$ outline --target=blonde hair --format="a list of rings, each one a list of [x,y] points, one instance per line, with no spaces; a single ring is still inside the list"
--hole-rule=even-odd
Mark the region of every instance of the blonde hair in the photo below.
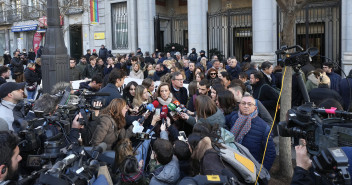
[[[141,106],[144,101],[143,98],[144,89],[146,89],[146,87],[142,85],[137,85],[135,91],[136,91],[135,94],[135,98],[134,96],[132,105],[134,108],[137,107]]]
[[[36,64],[41,65],[41,58],[37,58],[35,61]]]
[[[327,84],[330,88],[330,78],[325,74],[321,74],[320,77],[320,83],[318,84]]]

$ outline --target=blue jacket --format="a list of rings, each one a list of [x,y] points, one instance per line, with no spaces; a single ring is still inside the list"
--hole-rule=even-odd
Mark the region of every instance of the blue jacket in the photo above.
[[[241,71],[241,69],[239,65],[235,65],[237,66],[234,68],[233,68],[229,66],[226,67],[227,72],[231,75],[232,79],[239,78],[239,74]]]
[[[157,62],[157,64],[161,64],[160,63],[162,64],[165,59],[164,57],[162,58],[160,58]]]
[[[164,75],[169,72],[168,68],[164,67],[164,71],[158,71],[160,72],[156,71],[155,71],[153,76],[152,77],[153,81],[160,81],[160,78]]]
[[[340,94],[343,100],[343,106],[344,110],[348,111],[349,106],[350,102],[350,91],[352,94],[351,90],[352,92],[352,79],[351,77],[347,77],[347,78],[341,80],[340,85]],[[348,80],[346,79],[349,78]],[[350,85],[347,84],[349,83]]]
[[[329,73],[326,73],[327,75],[330,79],[330,89],[332,89],[339,93],[340,93],[340,86],[341,76],[333,72]]]
[[[262,162],[262,159],[268,134],[269,134],[270,130],[270,128],[267,123],[258,116],[251,120],[251,128],[247,134],[244,137],[240,143],[241,144],[247,148],[256,160],[260,163]],[[272,134],[269,139],[265,156],[265,159],[263,164],[265,168],[266,168],[269,172],[271,168],[276,156],[275,145],[273,141]],[[238,118],[238,114],[237,113],[231,118],[231,121],[230,130]]]
[[[104,103],[103,101],[104,107],[105,107],[110,104],[111,101],[116,98],[122,98],[122,97],[118,89],[114,84],[110,83],[108,83],[105,87],[100,90],[99,92],[110,93],[110,96],[105,96],[103,97],[105,101]]]

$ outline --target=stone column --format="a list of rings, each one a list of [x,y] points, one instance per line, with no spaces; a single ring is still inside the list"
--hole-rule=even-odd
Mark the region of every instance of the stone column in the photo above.
[[[277,22],[276,17],[276,0],[252,0],[252,15],[253,17],[252,27],[253,51],[253,55],[251,56],[251,60],[257,62],[263,62],[268,60],[276,64],[276,60],[275,51],[277,47],[276,45],[277,35],[276,26]],[[243,59],[239,59],[240,61]]]
[[[154,51],[154,18],[156,14],[155,7],[155,0],[144,0],[142,1],[138,1],[137,6],[137,14],[138,20],[137,18],[138,32],[138,43],[137,47],[141,48],[141,49],[143,53],[147,51],[151,53]]]
[[[342,59],[341,57],[342,63],[342,67],[346,74],[347,76],[352,67],[352,7],[352,1],[348,0],[342,0],[341,3],[342,3],[341,8],[341,42]]]
[[[198,53],[202,50],[208,51],[207,50],[207,18],[208,4],[208,0],[188,0],[187,2],[188,14],[188,28],[189,48],[188,47],[190,53],[191,52],[191,48],[196,48],[196,49]],[[208,53],[205,54],[208,55]]]

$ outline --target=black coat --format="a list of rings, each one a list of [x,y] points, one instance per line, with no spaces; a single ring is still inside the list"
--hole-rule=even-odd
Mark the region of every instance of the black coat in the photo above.
[[[11,63],[11,59],[12,59],[11,55],[7,54],[9,55],[4,54],[3,56],[4,60],[4,65],[10,64]]]
[[[148,64],[146,63],[155,64],[155,60],[153,58],[149,57],[145,57],[145,63]]]
[[[1,85],[7,82],[6,79],[5,79],[1,77],[0,78],[0,85]]]
[[[32,84],[39,81],[39,76],[35,71],[28,68],[27,67],[24,74],[26,82],[26,83],[31,84]]]
[[[196,52],[192,52],[192,54],[191,52],[189,56],[188,56],[190,61],[192,61],[196,62],[198,58],[198,54]]]
[[[34,61],[36,56],[35,52],[29,52],[28,55],[28,59]]]
[[[350,96],[350,91],[352,94],[351,90],[352,92],[352,76],[348,76],[348,77],[341,80],[340,85],[340,94],[343,99],[343,104],[344,102],[343,106],[344,110],[348,111],[349,105],[350,105],[350,101],[351,97]]]
[[[309,95],[312,103],[313,101],[315,105],[319,105],[322,101],[331,98],[336,100],[342,105],[343,105],[343,101],[341,96],[335,90],[329,89],[330,88],[326,85],[319,85],[319,87],[317,88],[312,89],[309,93]],[[331,107],[326,107],[329,108]]]
[[[99,53],[99,58],[102,58],[104,61],[104,63],[106,59],[108,54],[108,50],[105,48],[100,48]]]
[[[261,81],[260,81],[256,83],[258,84],[253,85],[253,97],[256,99],[260,100],[261,102],[270,113],[272,113],[274,110],[275,112],[278,96],[274,89],[269,85]]]
[[[85,55],[85,57],[87,62],[89,63],[90,60],[89,60],[92,55],[88,53]]]
[[[300,167],[296,166],[294,169],[294,173],[292,178],[291,185],[313,185],[314,183],[312,178],[308,170],[306,170]]]
[[[13,72],[16,73],[23,73],[24,71],[23,64],[24,66],[24,61],[22,60],[18,57],[13,57],[11,61],[11,65],[13,66]]]
[[[87,78],[92,78],[100,72],[96,64],[93,68],[90,64],[88,65],[87,65],[83,73],[83,76]]]
[[[173,87],[171,83],[171,93],[173,94],[174,98],[175,98],[182,104],[186,106],[187,105],[188,97],[188,93],[186,88],[184,87],[180,88],[179,92],[178,90],[177,92]]]

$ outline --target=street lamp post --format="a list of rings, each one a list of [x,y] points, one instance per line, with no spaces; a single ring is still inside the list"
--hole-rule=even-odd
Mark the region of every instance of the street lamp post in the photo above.
[[[67,49],[64,42],[63,32],[60,26],[60,11],[58,5],[58,0],[47,0],[47,26],[46,35],[43,53],[42,58],[42,77],[43,85],[42,83],[44,93],[50,93],[52,87],[58,82],[69,82],[69,57],[67,54]]]

